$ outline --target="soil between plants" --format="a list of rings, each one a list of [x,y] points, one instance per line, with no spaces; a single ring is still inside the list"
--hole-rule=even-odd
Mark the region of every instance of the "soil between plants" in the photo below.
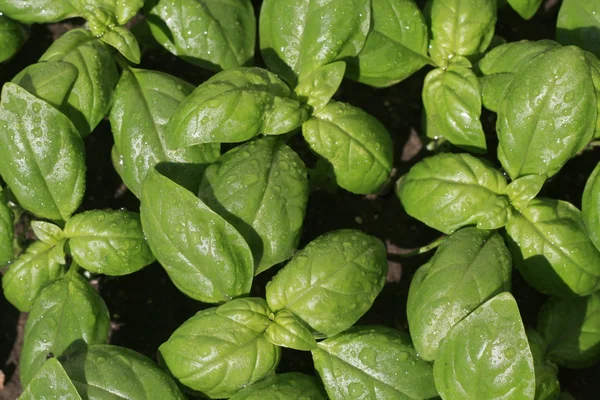
[[[409,284],[413,274],[433,253],[406,259],[399,255],[424,245],[439,237],[439,233],[406,215],[391,188],[387,193],[375,196],[358,196],[339,189],[335,192],[319,191],[311,193],[300,248],[321,234],[335,229],[350,228],[360,229],[385,241],[387,246],[389,271],[386,285],[371,309],[358,324],[381,324],[408,331],[405,308]],[[178,326],[198,311],[211,306],[190,299],[177,290],[161,267],[156,263],[132,275],[116,278],[101,276],[92,278],[112,314],[110,344],[128,347],[156,360],[156,350]],[[422,83],[428,69],[424,69],[398,85],[385,89],[375,89],[348,80],[344,81],[335,99],[360,107],[380,120],[390,132],[394,141],[395,158],[394,181],[422,158],[431,155],[424,147],[420,137],[422,112],[421,95]],[[124,186],[111,164],[110,155],[113,140],[108,121],[104,120],[86,141],[88,171],[86,197],[79,211],[119,207],[138,212],[139,202]],[[27,314],[18,311],[0,295],[0,400],[15,400],[22,390],[18,380],[18,361]],[[549,181],[540,195],[570,201],[579,208],[586,179],[600,159],[600,147],[584,152],[566,165],[558,176]],[[511,10],[500,10],[497,34],[510,41],[525,39],[536,40],[553,37],[559,3],[549,0],[532,20],[524,21]],[[0,66],[0,83],[10,80],[17,72],[36,61],[54,40],[68,30],[81,25],[84,21],[75,19],[56,24],[33,26],[29,41],[15,58]],[[197,85],[212,75],[163,51],[153,50],[145,54],[140,67],[170,73]],[[596,399],[600,390],[600,365],[581,370],[560,369],[559,377],[563,390],[571,393],[579,400]],[[547,297],[530,288],[515,270],[513,277],[513,294],[517,299],[525,326],[535,327],[538,309]],[[296,371],[314,374],[310,353],[284,349],[278,372]],[[482,120],[488,137],[489,159],[495,160],[494,115],[485,111]],[[255,278],[251,295],[264,297],[265,285],[281,266],[276,266]],[[291,143],[311,168],[315,160],[299,139]],[[19,229],[28,229],[26,221]],[[258,10],[259,1],[254,1]]]

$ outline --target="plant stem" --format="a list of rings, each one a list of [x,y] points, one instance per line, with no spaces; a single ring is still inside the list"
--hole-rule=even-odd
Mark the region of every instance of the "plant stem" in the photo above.
[[[395,254],[399,257],[403,258],[407,258],[426,253],[430,251],[435,249],[445,241],[447,237],[447,235],[442,235],[442,236],[427,245],[404,254]]]

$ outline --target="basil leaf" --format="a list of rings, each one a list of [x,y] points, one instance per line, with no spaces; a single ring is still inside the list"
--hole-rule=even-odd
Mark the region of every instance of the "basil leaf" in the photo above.
[[[372,0],[372,25],[363,48],[357,57],[348,60],[348,78],[376,87],[387,87],[404,80],[430,62],[427,56],[428,40],[428,32],[425,20],[420,10],[413,0]]]
[[[595,56],[589,52],[585,52],[586,60],[590,68],[592,77],[592,82],[595,90],[596,96],[597,111],[596,130],[594,136],[596,138],[600,138],[600,60]]]
[[[549,50],[532,59],[517,70],[500,103],[496,127],[499,139],[498,157],[503,167],[512,179],[529,174],[545,174],[549,177],[557,173],[561,167],[590,141],[594,133],[597,115],[596,99],[593,87],[590,83],[590,69],[581,50],[575,47],[569,46]]]
[[[528,328],[526,331],[534,363],[536,387],[535,400],[558,400],[560,393],[560,384],[557,377],[558,371],[557,365],[550,361],[546,360],[545,356],[547,349],[547,344],[544,338],[536,331]]]
[[[28,37],[28,33],[24,26],[16,22],[11,20],[0,13],[0,63],[10,59],[22,46]],[[3,2],[0,0],[0,4]]]
[[[247,0],[226,1],[218,0],[196,0],[192,1],[184,0],[153,0],[146,3],[145,9],[149,26],[154,38],[166,49],[186,61],[214,71],[224,70],[252,63],[255,48],[256,20],[251,2]]]
[[[25,387],[44,364],[49,353],[59,356],[75,349],[85,344],[103,343],[107,340],[110,323],[110,318],[107,308],[99,294],[78,274],[70,274],[44,288],[33,304],[24,330],[24,343],[21,354],[20,363],[20,380]]]
[[[78,214],[69,219],[65,226],[65,234],[69,241],[70,252],[73,258],[81,267],[92,272],[115,276],[124,275],[135,272],[156,260],[146,242],[142,228],[139,214],[122,210],[93,210]]]
[[[64,239],[65,237],[64,233],[60,227],[54,224],[48,222],[42,221],[32,221],[31,227],[37,237],[37,238],[51,246],[55,245]]]
[[[218,143],[241,142],[252,138],[260,133],[276,135],[289,132],[300,126],[306,120],[307,112],[298,102],[289,98],[291,92],[288,86],[271,72],[258,68],[238,68],[220,72],[202,84],[183,101],[169,122],[167,129],[167,146],[172,149],[185,147],[200,143]]]
[[[319,342],[319,348],[312,351],[315,367],[323,382],[330,399],[334,400],[366,398],[408,399],[427,399],[435,397],[437,393],[434,386],[432,368],[430,364],[420,359],[412,345],[408,335],[383,326],[376,327],[357,327],[335,337]]]
[[[53,246],[47,244],[40,241],[41,242],[35,242],[28,247],[26,251],[10,264],[8,269],[2,278],[2,284],[4,295],[10,303],[23,312],[29,312],[33,302],[45,286],[51,282],[60,278],[64,275],[65,269],[51,254]]]
[[[367,0],[333,0],[325,3],[318,0],[264,0],[261,7],[259,26],[260,45],[263,58],[267,66],[294,87],[299,76],[306,75],[327,64],[358,55],[364,45],[369,31],[371,14],[371,2]]]
[[[532,18],[539,8],[543,0],[507,0],[510,5],[523,19],[528,20]]]
[[[512,243],[512,253],[517,268],[528,283],[542,293],[561,296],[588,295],[600,288],[600,253],[589,239],[579,210],[568,202],[549,199],[537,198],[532,201],[527,208],[510,220],[505,229]]]
[[[262,333],[272,323],[268,316],[272,313],[265,300],[261,298],[239,298],[227,302],[223,304],[216,309],[216,314],[222,317],[226,317],[239,324],[258,333]]]
[[[523,176],[511,182],[506,189],[506,193],[510,199],[511,205],[519,211],[523,211],[540,191],[545,183],[546,179],[545,175],[539,175],[535,174],[533,175],[529,175]]]
[[[583,221],[587,229],[591,241],[600,251],[600,161],[592,172],[588,179],[583,193],[582,202]]]
[[[78,75],[65,105],[61,110],[67,115],[77,128],[82,137],[87,136],[105,116],[110,109],[113,90],[118,78],[115,61],[106,46],[99,40],[93,36],[91,32],[81,29],[74,29],[67,32],[51,45],[49,49],[41,56],[40,61],[61,61],[69,63],[76,67],[78,71]]]
[[[433,369],[436,387],[443,399],[474,399],[481,400],[502,398],[508,400],[534,399],[535,389],[534,363],[516,302],[510,293],[505,292],[497,295],[482,305],[453,327],[441,343]]]
[[[479,83],[481,88],[482,102],[483,106],[489,110],[497,113],[501,99],[514,76],[512,73],[501,73],[480,78]]]
[[[439,154],[424,159],[412,167],[410,171],[397,182],[396,193],[407,213],[431,227],[448,234],[463,226],[474,225],[481,229],[498,229],[505,225],[509,219],[511,212],[506,195],[507,182],[503,174],[485,162],[467,154]]]
[[[46,23],[57,22],[67,18],[73,17],[77,15],[77,11],[69,0],[30,0],[26,1],[22,0],[0,0],[0,8],[3,14],[13,19],[27,24],[38,23]]]
[[[301,373],[290,372],[273,376],[251,385],[241,390],[231,397],[230,400],[286,400],[290,399],[303,400],[325,400],[326,398],[315,378]]]
[[[47,103],[30,94],[24,89],[12,83],[5,83],[2,89],[0,112],[0,157],[6,161],[0,162],[0,174],[22,206],[37,216],[53,220],[67,219],[80,205],[85,189],[85,164],[83,143],[69,119]]]
[[[559,42],[566,45],[576,45],[583,49],[588,50],[600,58],[600,5],[598,2],[582,0],[564,0],[561,5],[558,15],[556,37]]]
[[[496,0],[433,0],[431,7],[431,26],[432,38],[429,48],[430,54],[434,62],[440,67],[444,67],[453,62],[453,58],[457,56],[475,56],[483,53],[490,43],[494,35],[494,30],[497,17],[496,12]]]
[[[294,90],[300,102],[308,104],[312,109],[312,113],[316,113],[326,106],[338,89],[342,81],[346,67],[346,62],[339,61],[322,66],[312,72],[300,77],[298,84]]]
[[[132,350],[110,345],[94,344],[75,354],[66,356],[61,361],[64,368],[80,395],[86,400],[185,400],[186,398],[181,392],[172,378],[148,358]]]
[[[195,299],[209,303],[223,302],[248,293],[251,287],[254,268],[251,251],[240,233],[224,219],[212,211],[194,195],[156,171],[151,169],[142,186],[142,195],[140,211],[142,226],[152,252],[163,266],[176,286],[187,295]]]
[[[66,373],[58,360],[54,358],[51,358],[45,362],[35,377],[31,381],[19,398],[19,400],[54,399],[64,399],[79,400],[83,399],[79,395],[75,387]]]
[[[293,313],[288,310],[284,309],[276,313],[273,317],[273,323],[268,326],[265,331],[265,338],[275,345],[298,350],[310,351],[317,347],[317,343],[310,331],[302,322],[297,319]]]
[[[313,150],[332,164],[338,185],[351,192],[360,194],[377,193],[388,182],[393,163],[393,143],[387,130],[377,119],[360,109],[344,103],[330,102],[323,109],[308,120],[302,127],[303,136]]]
[[[585,368],[593,365],[600,361],[600,293],[596,292],[584,298],[550,298],[542,307],[538,315],[538,330],[548,342],[546,357],[559,365],[569,368]]]
[[[482,153],[486,151],[486,140],[480,120],[481,110],[481,97],[479,83],[474,73],[468,68],[457,66],[450,66],[445,69],[435,69],[427,74],[422,92],[427,121],[427,136],[432,138],[443,137],[456,146],[473,152]]]
[[[533,41],[523,40],[522,41],[506,43],[496,47],[489,51],[478,63],[478,67],[484,75],[490,75],[504,73],[515,73],[520,67],[547,50],[560,47],[560,43],[550,40]]]
[[[80,9],[83,9],[87,6],[102,8],[115,16],[119,25],[123,25],[133,18],[144,5],[144,0],[75,0],[81,2]]]
[[[78,74],[77,68],[71,64],[64,62],[42,62],[28,66],[13,78],[12,82],[22,87],[32,94],[41,99],[46,101],[59,110],[64,111],[65,101],[68,97],[73,85],[77,78]]]
[[[2,188],[0,185],[0,265],[4,265],[14,258],[14,253],[13,242],[14,236],[14,215],[8,204]]]
[[[493,231],[483,231],[476,228],[464,228],[454,233],[439,247],[434,256],[428,263],[418,269],[411,282],[407,303],[407,318],[414,345],[421,358],[425,360],[435,360],[440,343],[448,333],[450,329],[484,302],[499,293],[510,290],[512,265],[511,256],[501,237]]]
[[[278,138],[265,137],[237,147],[225,154],[206,169],[200,188],[199,197],[212,209],[228,221],[244,238],[252,250],[255,262],[255,275],[291,257],[297,248],[308,199],[308,181],[304,164],[298,155]],[[243,193],[245,201],[239,202],[239,195]]]
[[[120,26],[117,26],[110,29],[110,30],[100,37],[101,41],[113,47],[128,60],[135,64],[139,64],[141,60],[141,54],[139,45],[134,35],[130,31],[125,28]]]
[[[121,166],[119,174],[127,186],[136,196],[140,196],[141,184],[150,169],[159,163],[168,167],[169,176],[195,192],[206,164],[215,161],[219,154],[219,146],[210,144],[192,146],[177,150],[169,150],[166,146],[166,125],[180,103],[192,90],[191,85],[170,75],[156,71],[125,68],[115,90],[114,104],[111,110],[110,119],[116,150],[121,157],[118,162]]]
[[[385,247],[379,239],[356,230],[347,229],[330,232],[315,239],[302,250],[296,253],[289,263],[266,285],[266,298],[270,308],[275,312],[286,309],[292,312],[313,329],[328,336],[334,335],[350,327],[368,310],[383,287],[387,268],[387,263]]]
[[[239,390],[274,373],[280,358],[280,348],[270,343],[261,332],[254,330],[229,318],[220,316],[217,308],[210,308],[200,312],[182,324],[171,336],[168,341],[159,346],[159,352],[170,372],[184,385],[194,390],[199,391],[212,398],[226,398],[232,396]]]

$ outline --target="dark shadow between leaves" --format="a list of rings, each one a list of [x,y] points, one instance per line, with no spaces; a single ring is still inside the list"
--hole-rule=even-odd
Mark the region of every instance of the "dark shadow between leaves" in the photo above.
[[[165,162],[160,162],[154,168],[161,174],[181,186],[197,195],[203,173],[210,163],[187,163]]]

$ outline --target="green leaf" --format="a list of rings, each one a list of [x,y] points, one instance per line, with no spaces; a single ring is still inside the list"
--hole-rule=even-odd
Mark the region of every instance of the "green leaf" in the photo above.
[[[348,78],[376,87],[387,87],[404,80],[430,62],[427,56],[428,40],[428,32],[425,20],[420,10],[413,0],[372,0],[372,24],[365,45],[357,57],[348,59]]]
[[[587,229],[590,239],[596,248],[600,250],[600,161],[590,175],[588,179],[583,193],[582,202],[582,207],[583,221]]]
[[[27,39],[28,35],[28,32],[25,27],[1,14],[0,15],[0,63],[10,59],[22,46]],[[2,0],[0,0],[0,5],[2,4]]]
[[[520,67],[547,50],[560,47],[560,44],[551,40],[545,40],[535,41],[521,40],[521,41],[506,43],[496,47],[488,52],[478,63],[478,67],[484,75],[489,75],[505,73],[515,73]]]
[[[265,336],[272,344],[297,350],[312,351],[318,346],[310,331],[301,321],[299,321],[291,311],[284,309],[277,312],[273,317],[273,322],[265,329]]]
[[[256,29],[256,20],[250,0],[225,1],[221,0],[154,0],[146,2],[145,7],[148,23],[155,39],[166,49],[186,61],[214,71],[224,70],[241,66],[251,64],[254,56]]]
[[[51,246],[55,245],[64,239],[65,237],[64,233],[60,227],[52,223],[47,222],[43,221],[32,221],[31,226],[37,238]]]
[[[549,177],[557,173],[561,167],[590,141],[594,133],[597,115],[596,96],[591,81],[590,68],[587,63],[583,51],[572,46],[548,50],[518,68],[499,105],[497,122],[496,126],[499,138],[498,157],[503,167],[512,179],[529,174],[544,174]]]
[[[485,231],[474,228],[464,228],[454,233],[440,246],[431,260],[417,270],[411,282],[407,303],[407,317],[412,340],[421,358],[428,361],[435,360],[440,343],[446,336],[451,328],[487,300],[499,293],[510,290],[512,266],[511,256],[500,235],[492,231]]]
[[[427,119],[427,136],[431,138],[443,137],[456,146],[473,152],[482,153],[487,150],[485,136],[480,120],[481,110],[481,98],[479,82],[477,78],[470,68],[450,65],[447,69],[435,69],[428,73],[425,79],[422,95]]]
[[[31,381],[19,398],[19,400],[35,400],[39,399],[54,400],[66,399],[75,400],[79,400],[83,399],[79,395],[75,387],[58,360],[54,358],[51,358],[45,362],[35,377]]]
[[[514,76],[512,73],[501,73],[483,77],[479,79],[479,84],[481,88],[482,103],[484,107],[493,112],[498,112],[500,102],[507,88]]]
[[[596,138],[600,138],[600,60],[595,56],[591,53],[585,51],[585,56],[591,71],[592,78],[592,82],[595,90],[596,95],[597,115],[596,125],[594,137]]]
[[[510,5],[523,19],[528,20],[532,18],[539,8],[543,1],[544,0],[507,0]]]
[[[166,366],[180,383],[194,390],[199,391],[212,398],[225,398],[231,396],[241,389],[273,374],[280,359],[280,348],[272,344],[265,338],[264,334],[234,320],[220,315],[217,308],[211,308],[199,312],[179,327],[166,342],[160,346],[159,352]]]
[[[575,45],[583,49],[591,52],[598,57],[600,57],[600,3],[595,1],[583,0],[563,0],[558,16],[556,36],[559,42],[566,45]]]
[[[22,87],[32,94],[41,99],[46,101],[59,110],[64,111],[66,101],[78,75],[78,71],[76,67],[69,62],[42,62],[30,65],[23,70],[13,78],[12,82]]]
[[[78,214],[69,219],[65,226],[65,234],[69,241],[70,254],[77,263],[85,269],[92,272],[115,276],[124,275],[135,272],[154,261],[154,256],[146,242],[139,215],[135,213],[123,210],[93,210]]]
[[[51,282],[60,278],[64,275],[65,269],[52,255],[52,251],[54,247],[42,242],[35,242],[26,249],[26,251],[10,264],[8,269],[2,278],[2,284],[4,295],[10,303],[23,312],[29,311],[33,302],[37,297],[43,288]]]
[[[240,232],[252,250],[255,262],[255,275],[291,257],[297,249],[308,199],[308,187],[307,174],[303,162],[295,152],[276,137],[264,137],[239,146],[228,152],[207,168],[200,186],[199,197],[213,210],[223,217]],[[238,201],[243,194],[244,201]]]
[[[0,156],[4,161],[0,163],[0,174],[22,207],[39,217],[54,220],[67,219],[80,205],[85,189],[85,166],[83,142],[69,119],[47,103],[30,94],[24,89],[12,83],[5,83],[2,90],[0,110]]]
[[[300,373],[292,372],[273,376],[251,385],[241,390],[231,397],[230,400],[287,400],[291,399],[300,400],[324,400],[326,399],[317,381],[314,377]]]
[[[128,60],[135,64],[139,64],[141,60],[141,54],[139,45],[134,35],[127,29],[121,26],[117,26],[110,29],[110,30],[100,37],[100,40],[116,49]]]
[[[359,194],[378,193],[388,181],[393,166],[393,142],[387,130],[377,119],[360,109],[347,104],[332,101],[319,112],[310,118],[302,127],[303,136],[313,150],[332,164],[338,185],[351,192]]]
[[[148,358],[134,351],[120,347],[108,345],[94,344],[75,354],[70,355],[61,360],[63,367],[84,400],[184,400],[186,399],[172,378]]]
[[[13,241],[14,237],[14,215],[7,202],[7,200],[1,185],[0,188],[0,265],[4,265],[13,259],[14,255]]]
[[[166,146],[167,123],[179,105],[192,91],[192,86],[173,76],[161,72],[129,68],[124,70],[115,90],[114,104],[110,113],[110,120],[115,142],[115,151],[120,155],[116,164],[119,174],[127,186],[136,196],[140,196],[142,182],[151,168],[160,163],[163,171],[177,182],[195,192],[206,165],[216,160],[220,153],[218,144],[209,144],[195,145],[176,150],[169,150]]]
[[[105,304],[99,294],[89,284],[85,279],[78,275],[71,273],[61,279],[56,281],[43,289],[31,308],[24,333],[24,341],[20,361],[20,380],[25,387],[45,363],[50,352],[57,357],[63,354],[69,353],[86,344],[104,343],[107,339],[110,325],[110,316]]]
[[[482,305],[453,327],[441,343],[434,366],[435,385],[443,399],[485,400],[489,399],[520,400],[534,400],[535,388],[534,363],[516,302],[510,293],[505,292],[497,295]]]
[[[528,283],[542,293],[559,296],[588,295],[600,288],[600,253],[589,239],[579,210],[568,202],[557,200],[538,198],[531,201],[528,207],[511,219],[505,228],[510,239],[515,265]]]
[[[536,388],[535,400],[558,400],[560,393],[560,384],[558,380],[558,369],[557,365],[550,361],[546,360],[547,343],[543,337],[536,331],[532,329],[527,329],[526,332],[534,364]]]
[[[312,352],[315,366],[331,400],[373,398],[406,400],[419,399],[429,399],[437,396],[433,380],[433,372],[430,364],[420,359],[412,345],[409,335],[383,326],[376,327],[356,327],[335,337],[319,342],[319,347]]]
[[[509,219],[511,212],[506,194],[507,183],[503,174],[485,162],[467,154],[455,154],[443,153],[423,159],[397,182],[396,193],[407,213],[431,227],[448,234],[463,226],[475,225],[481,229],[497,229],[503,227]]]
[[[523,211],[538,194],[546,181],[546,176],[534,174],[535,175],[529,175],[523,176],[513,181],[507,186],[506,193],[510,200],[512,206],[519,211]]]
[[[70,0],[0,0],[0,8],[3,14],[13,19],[27,24],[38,23],[46,23],[57,22],[67,18],[73,17],[77,15],[77,11]]]
[[[258,68],[236,68],[218,73],[202,84],[183,101],[171,119],[167,127],[167,146],[173,149],[185,147],[201,143],[224,143],[245,141],[259,134],[277,135],[289,132],[300,126],[307,119],[307,112],[298,102],[290,98],[291,94],[289,87],[274,74],[266,70]]]
[[[142,195],[140,211],[143,229],[152,252],[163,266],[176,286],[187,295],[195,299],[209,303],[223,302],[250,292],[254,268],[252,254],[250,249],[240,233],[224,219],[214,212],[192,193],[151,169],[142,186]]]
[[[268,316],[271,312],[265,300],[261,298],[239,298],[227,302],[223,304],[216,309],[216,314],[222,317],[226,317],[239,324],[258,333],[262,333],[272,323]]]
[[[312,113],[316,113],[326,106],[338,89],[342,81],[347,63],[340,61],[322,66],[310,73],[300,77],[298,84],[294,90],[300,102],[307,104],[312,108]]]
[[[262,2],[259,25],[260,47],[264,61],[269,68],[293,86],[295,86],[299,76],[306,75],[329,63],[358,55],[365,43],[369,31],[371,15],[371,0],[334,0],[326,2],[315,0],[266,0]]]
[[[385,247],[379,239],[356,230],[347,229],[330,232],[315,239],[302,250],[296,253],[290,262],[266,285],[266,298],[270,308],[275,312],[286,309],[292,312],[313,329],[328,336],[334,335],[350,327],[368,310],[383,287],[387,270],[387,263]]]
[[[81,3],[79,8],[83,10],[87,6],[98,7],[107,11],[115,16],[119,25],[123,25],[133,18],[144,5],[144,0],[74,0]]]
[[[114,88],[118,79],[118,75],[114,59],[106,46],[90,32],[82,29],[74,29],[67,32],[51,45],[49,49],[41,56],[40,61],[60,61],[70,63],[78,69],[78,75],[67,100],[67,104],[61,109],[71,120],[77,128],[82,137],[87,136],[105,116],[109,111]]]
[[[450,63],[454,62],[453,58],[457,56],[476,56],[483,53],[490,43],[494,35],[494,30],[497,17],[496,12],[496,0],[433,0],[431,8],[431,26],[432,38],[429,48],[432,59],[440,67],[445,67]]]
[[[538,315],[538,330],[546,340],[548,344],[546,355],[547,359],[567,368],[585,368],[595,365],[600,359],[600,293],[596,292],[589,296],[581,298],[550,298],[542,307]]]

